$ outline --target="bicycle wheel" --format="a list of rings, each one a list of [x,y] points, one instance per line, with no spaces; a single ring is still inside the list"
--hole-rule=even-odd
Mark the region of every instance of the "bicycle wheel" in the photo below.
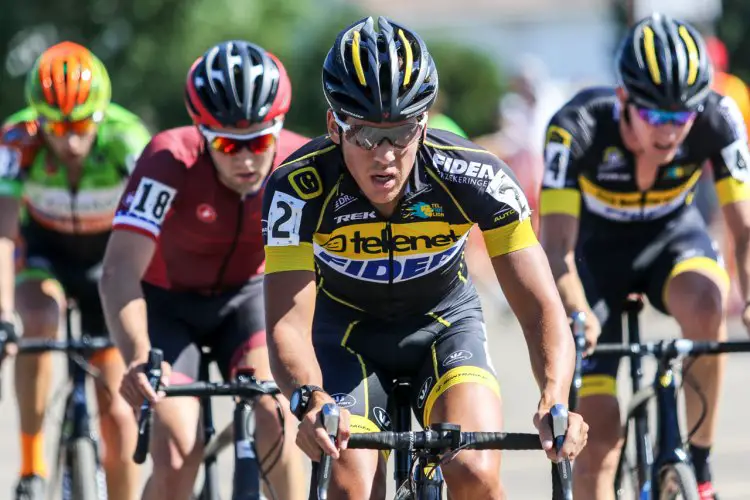
[[[72,499],[77,500],[100,500],[97,478],[97,464],[96,451],[93,442],[87,438],[79,438],[72,442],[70,446],[71,487]]]
[[[675,463],[664,466],[660,471],[659,476],[660,478],[659,489],[656,496],[657,500],[700,500],[698,492],[697,482],[691,466],[685,463]]]

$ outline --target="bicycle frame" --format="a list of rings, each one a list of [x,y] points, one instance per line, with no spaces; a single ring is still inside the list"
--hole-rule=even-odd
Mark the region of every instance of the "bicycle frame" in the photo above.
[[[96,475],[98,490],[98,499],[107,500],[106,477],[101,463],[98,437],[91,424],[91,419],[86,388],[87,373],[78,363],[71,361],[68,356],[67,361],[68,376],[72,383],[71,389],[66,399],[64,415],[58,448],[59,461],[62,465],[62,500],[77,500],[72,498],[71,485],[72,478],[71,474],[74,458],[70,452],[70,444],[81,438],[89,439],[93,444],[96,460]],[[80,312],[72,300],[68,300],[66,311],[66,340],[70,341],[76,338],[81,338]]]
[[[677,388],[670,360],[659,360],[656,374],[650,388],[641,388],[642,370],[641,356],[630,356],[630,375],[633,392],[632,401],[628,409],[626,421],[626,430],[632,420],[635,439],[638,475],[639,498],[650,499],[652,491],[659,491],[660,471],[665,465],[683,462],[689,463],[688,456],[683,447],[681,430],[679,425]],[[656,402],[656,440],[658,451],[656,457],[653,456],[648,426],[648,416],[646,405],[653,396]],[[638,315],[640,309],[633,307],[627,311],[628,335],[628,343],[640,343],[640,336]],[[625,454],[624,450],[621,455],[615,484],[618,497],[623,493],[620,487]]]

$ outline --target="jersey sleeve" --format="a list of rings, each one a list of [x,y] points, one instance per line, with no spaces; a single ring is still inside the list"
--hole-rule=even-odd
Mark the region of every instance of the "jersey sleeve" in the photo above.
[[[26,171],[25,167],[31,164],[40,148],[41,144],[36,123],[33,119],[35,114],[27,108],[10,115],[4,122],[0,131],[0,196],[19,198],[23,195],[23,184]]]
[[[511,170],[493,154],[467,141],[459,141],[458,137],[452,141],[461,145],[453,145],[444,150],[457,156],[449,157],[439,150],[433,156],[433,178],[443,177],[440,181],[469,222],[477,223],[483,234],[488,253],[492,257],[503,255],[535,245],[537,241],[531,222],[531,213],[527,199]],[[430,145],[439,148],[435,143]]]
[[[139,157],[151,139],[151,135],[147,128],[140,120],[134,119],[116,125],[109,131],[108,144],[108,152],[112,161],[124,167],[124,169],[128,174],[132,174]]]
[[[713,169],[716,190],[719,201],[722,206],[739,201],[750,199],[750,151],[748,147],[747,132],[742,114],[733,98],[726,96],[720,98],[716,108],[717,112],[710,117],[710,135],[705,140],[718,146],[717,152],[710,156]]]
[[[265,274],[287,271],[314,271],[313,235],[319,223],[324,195],[323,183],[320,175],[313,162],[305,161],[304,156],[296,163],[294,159],[296,152],[287,163],[275,170],[270,177],[263,196],[262,228],[266,259]]]
[[[580,213],[581,196],[578,182],[579,162],[581,150],[577,142],[577,137],[580,133],[576,122],[578,113],[568,107],[563,107],[551,120],[546,130],[544,150],[544,170],[540,200],[540,214],[566,214],[578,217]]]
[[[163,133],[154,137],[139,157],[119,204],[113,223],[114,230],[126,229],[144,234],[155,240],[159,237],[163,223],[167,217],[172,206],[175,201],[187,170],[185,165],[175,157],[172,148],[172,142],[167,133]]]

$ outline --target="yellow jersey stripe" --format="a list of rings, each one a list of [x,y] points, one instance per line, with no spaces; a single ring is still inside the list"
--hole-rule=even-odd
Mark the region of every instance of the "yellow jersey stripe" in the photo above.
[[[460,212],[467,222],[473,223],[455,197],[439,177],[439,175],[437,174],[428,167],[426,169],[428,173],[443,189],[450,197],[456,207]]]
[[[750,199],[750,183],[740,181],[732,177],[728,177],[720,180],[715,183],[715,187],[719,201],[721,206],[723,206],[736,202]]]
[[[530,217],[522,221],[509,224],[505,226],[484,231],[483,234],[488,253],[491,258],[516,251],[536,245],[538,242],[532,226]]]
[[[299,158],[294,159],[280,165],[277,169],[299,162],[312,157],[327,153],[337,147],[336,143],[331,145],[322,149],[314,151],[303,156]]]
[[[556,189],[552,190],[542,190],[540,197],[540,215],[557,214],[566,214],[576,217],[580,217],[581,196],[579,191],[575,189]]]
[[[484,149],[471,148],[460,146],[449,146],[437,144],[431,141],[425,140],[424,143],[426,146],[431,147],[442,150],[461,151],[473,152],[478,153],[483,153],[493,155],[491,152]]]
[[[314,271],[314,254],[312,244],[303,242],[298,246],[264,246],[266,259],[265,270],[265,274],[269,274],[286,271]]]

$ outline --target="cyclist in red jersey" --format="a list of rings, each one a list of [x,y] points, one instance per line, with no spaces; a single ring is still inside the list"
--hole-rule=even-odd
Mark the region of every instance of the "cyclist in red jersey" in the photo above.
[[[140,157],[114,219],[114,230],[106,251],[100,291],[108,324],[129,368],[120,391],[135,409],[145,398],[157,403],[151,449],[155,467],[143,495],[144,500],[170,498],[181,500],[191,498],[193,484],[203,456],[198,428],[200,408],[197,398],[176,398],[160,401],[148,384],[142,369],[152,346],[165,352],[165,382],[184,382],[197,379],[202,346],[209,346],[225,380],[238,365],[253,367],[259,379],[271,379],[265,336],[262,284],[264,253],[261,226],[262,192],[271,169],[308,140],[281,127],[291,100],[291,85],[281,61],[262,48],[245,41],[228,41],[212,47],[192,65],[186,81],[186,107],[195,125],[165,131],[156,135]],[[306,498],[303,463],[294,442],[295,430],[292,424],[286,431],[281,458],[272,470],[265,471],[279,499]],[[275,401],[265,397],[256,406],[258,455],[262,458],[274,450],[281,431]]]

